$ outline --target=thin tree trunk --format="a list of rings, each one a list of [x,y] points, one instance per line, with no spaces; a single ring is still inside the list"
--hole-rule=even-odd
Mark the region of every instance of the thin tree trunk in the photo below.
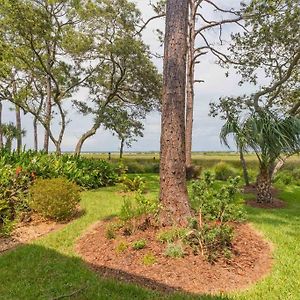
[[[279,170],[283,167],[286,161],[289,157],[288,155],[285,156],[279,159],[277,163],[275,166],[272,174],[273,176],[277,174]]]
[[[188,0],[167,0],[166,23],[165,49],[164,60],[164,85],[162,105],[162,122],[161,145],[160,176],[160,200],[162,205],[162,209],[160,215],[162,225],[169,225],[173,224],[182,225],[187,225],[187,220],[191,215],[188,197],[186,180],[185,151],[185,108],[186,80],[187,62],[186,58],[187,50],[188,20],[188,13],[189,11]]]
[[[3,143],[3,139],[2,126],[2,112],[3,108],[1,100],[0,102],[0,149],[2,149],[4,145]]]
[[[250,184],[248,169],[247,170],[247,165],[246,161],[244,157],[244,153],[242,147],[239,147],[239,149],[240,159],[243,171],[243,175],[246,187],[247,186],[251,185]]]
[[[17,137],[17,151],[20,152],[22,151],[22,132],[21,115],[21,111],[19,106],[17,105],[15,106],[16,118],[16,127],[19,133]]]
[[[125,140],[123,139],[121,139],[120,152],[120,159],[124,158],[123,157],[124,145]]]
[[[47,89],[46,108],[46,125],[44,139],[44,150],[47,154],[49,151],[49,142],[50,136],[49,132],[51,124],[52,110],[52,94],[51,79],[49,74],[47,77]]]
[[[84,143],[86,140],[94,135],[95,135],[101,124],[101,123],[97,121],[90,130],[83,134],[80,138],[76,146],[75,150],[75,154],[76,156],[80,156],[82,149],[82,147]]]
[[[17,142],[17,151],[20,152],[22,151],[22,131],[21,116],[21,112],[20,108],[16,103],[15,105],[15,109],[16,125],[17,131],[18,129],[18,134],[16,138]],[[13,85],[13,96],[16,100],[17,92],[17,84],[15,79],[14,78]]]
[[[256,186],[257,192],[257,202],[260,203],[271,203],[273,202],[273,198],[271,190],[271,176],[270,171],[266,168],[260,168],[260,173],[257,178]]]
[[[188,51],[187,76],[186,109],[186,167],[189,168],[192,166],[192,143],[193,123],[194,101],[194,94],[195,66],[194,62],[195,54],[194,55],[195,47],[195,37],[196,7],[195,0],[190,0],[190,6],[189,29],[188,47]]]
[[[34,150],[37,151],[38,151],[38,130],[37,119],[38,118],[34,117],[33,124],[33,129],[34,133],[33,131],[34,139]]]

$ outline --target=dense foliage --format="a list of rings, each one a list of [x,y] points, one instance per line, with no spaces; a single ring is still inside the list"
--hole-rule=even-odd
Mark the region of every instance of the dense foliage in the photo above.
[[[47,218],[54,219],[59,221],[66,220],[74,215],[76,211],[76,207],[80,200],[80,189],[76,184],[72,183],[65,179],[61,178],[56,178],[52,179],[40,179],[36,180],[34,184],[30,187],[29,192],[29,201],[30,207],[41,215]]]
[[[14,153],[0,152],[0,170],[10,169],[15,170],[16,168],[20,168],[24,171],[37,177],[45,179],[50,178],[64,177],[84,188],[94,189],[114,184],[117,180],[117,176],[113,168],[106,162],[102,160],[97,160],[81,157],[77,157],[69,155],[63,155],[59,156],[54,154],[47,155],[47,154],[28,151],[28,152],[19,153],[15,152]]]

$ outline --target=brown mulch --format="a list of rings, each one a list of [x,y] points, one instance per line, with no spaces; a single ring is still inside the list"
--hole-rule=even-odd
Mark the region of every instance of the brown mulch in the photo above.
[[[12,249],[22,244],[27,243],[36,239],[51,232],[55,231],[62,228],[65,224],[58,223],[53,221],[46,220],[42,218],[37,215],[32,215],[29,220],[20,222],[9,237],[0,237],[0,254],[7,251]]]
[[[282,201],[278,199],[273,199],[273,202],[269,203],[259,203],[255,200],[248,200],[246,201],[246,205],[257,208],[272,209],[278,209],[286,207],[286,202]]]
[[[30,242],[38,238],[60,229],[67,225],[68,223],[84,214],[84,211],[78,206],[76,213],[71,219],[64,222],[58,222],[46,219],[36,214],[30,214],[25,216],[22,221],[19,222],[9,237],[0,237],[0,255],[5,252],[13,249],[20,245]]]
[[[233,244],[233,255],[230,261],[220,259],[217,263],[211,264],[201,255],[196,256],[191,253],[187,254],[183,259],[168,258],[164,255],[165,245],[157,241],[156,237],[158,232],[157,229],[151,228],[145,231],[137,231],[131,236],[120,236],[113,240],[108,240],[105,236],[107,222],[99,222],[92,227],[84,236],[79,239],[76,246],[76,250],[89,265],[94,270],[102,276],[109,278],[113,278],[127,282],[136,283],[145,287],[165,292],[180,291],[190,293],[213,293],[233,291],[247,288],[250,285],[263,278],[270,271],[272,264],[271,246],[248,224],[243,224],[235,225],[236,229],[236,234]],[[130,246],[123,252],[118,254],[115,249],[122,241],[129,244],[140,239],[148,240],[145,248],[140,250],[133,250]],[[146,253],[151,253],[156,257],[156,262],[150,266],[143,265],[142,260]]]

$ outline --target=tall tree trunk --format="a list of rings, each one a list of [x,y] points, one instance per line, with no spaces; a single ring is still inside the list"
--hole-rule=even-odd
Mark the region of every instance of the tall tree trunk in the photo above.
[[[192,216],[189,204],[186,181],[185,150],[185,106],[186,84],[187,58],[188,13],[189,11],[188,0],[167,0],[166,21],[165,49],[164,60],[164,78],[162,108],[161,154],[160,167],[160,200],[162,205],[162,209],[160,215],[162,225],[169,225],[173,224],[182,225],[187,225],[187,219]]]
[[[195,43],[196,9],[196,5],[195,0],[190,0],[189,28],[188,47],[188,53],[187,58],[188,56],[187,69],[187,79],[186,102],[186,167],[189,168],[192,166],[192,142],[193,124],[194,102],[194,96],[195,64],[194,60],[195,56]]]
[[[19,133],[17,137],[17,151],[20,152],[22,151],[22,132],[21,115],[21,111],[19,106],[17,105],[15,106],[16,118],[16,127]]]
[[[51,79],[49,74],[47,77],[47,89],[46,108],[46,125],[44,139],[44,150],[47,154],[49,151],[49,142],[50,136],[49,132],[51,124],[52,110],[52,94]]]
[[[82,147],[85,141],[92,136],[96,134],[97,131],[101,125],[101,123],[97,121],[96,121],[92,128],[82,135],[79,140],[76,146],[75,150],[75,154],[76,156],[80,156],[82,149]]]
[[[38,118],[34,117],[33,124],[33,129],[34,133],[33,131],[34,139],[34,150],[37,151],[38,151],[38,130],[37,119]]]
[[[123,139],[121,139],[120,152],[120,159],[124,158],[123,157],[124,147],[125,140]]]
[[[260,203],[271,203],[273,202],[273,198],[271,190],[271,173],[268,168],[261,167],[260,170],[260,172],[257,178],[256,186],[257,192],[257,202]]]
[[[3,139],[2,126],[2,112],[3,108],[1,100],[0,102],[0,149],[2,149],[4,145],[3,143]]]
[[[240,159],[243,171],[243,175],[246,187],[247,186],[251,185],[250,184],[249,175],[247,167],[247,164],[245,159],[244,154],[242,147],[239,147],[239,149]]]

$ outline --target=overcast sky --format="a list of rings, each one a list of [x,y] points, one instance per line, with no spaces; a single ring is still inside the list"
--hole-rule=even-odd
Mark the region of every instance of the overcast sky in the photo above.
[[[214,58],[210,56],[203,56],[202,61],[197,67],[196,77],[205,81],[204,83],[196,85],[195,96],[194,130],[193,137],[193,151],[216,151],[227,149],[221,145],[219,139],[219,133],[222,123],[218,118],[212,118],[208,116],[209,110],[209,102],[216,101],[222,96],[239,95],[250,91],[252,87],[239,87],[237,84],[239,77],[233,74],[228,78],[225,77],[225,70],[221,68],[214,63]],[[65,106],[68,111],[68,116],[71,121],[68,126],[64,139],[62,147],[63,151],[72,151],[81,135],[91,127],[91,117],[84,117],[79,115],[70,104]],[[160,129],[160,114],[156,112],[150,114],[145,121],[145,126],[144,137],[134,143],[130,151],[159,151]],[[86,141],[82,151],[119,151],[119,140],[110,133],[101,128],[95,136]],[[156,20],[145,31],[143,36],[146,43],[151,47],[152,51],[163,53],[156,36],[155,31],[156,28],[164,29],[164,22]],[[29,148],[33,146],[32,125],[32,118],[27,114],[23,119],[23,125],[26,130],[26,136],[23,143]],[[146,19],[153,15],[148,5],[149,0],[139,0],[135,1]],[[14,112],[9,109],[9,105],[7,103],[4,108],[3,122],[14,122]],[[224,1],[227,7],[239,5],[240,0],[231,0],[221,1],[224,8]],[[162,71],[162,60],[156,59],[155,63],[160,71]],[[42,141],[43,129],[39,127],[39,137],[40,147],[42,147]],[[231,26],[225,29],[225,35],[237,29]],[[205,12],[208,17],[212,12],[204,7]],[[210,32],[211,38],[218,35],[216,32]],[[78,97],[84,97],[83,91]],[[52,128],[56,128],[54,120]],[[55,149],[51,144],[51,150]]]

